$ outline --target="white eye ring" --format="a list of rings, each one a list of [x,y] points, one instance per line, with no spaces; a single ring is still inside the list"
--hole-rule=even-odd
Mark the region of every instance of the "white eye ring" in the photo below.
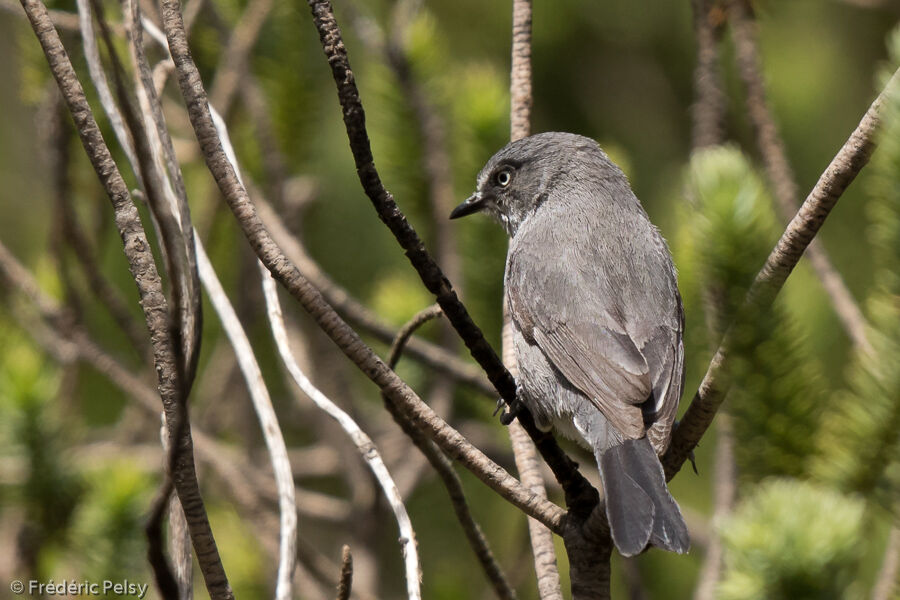
[[[511,170],[507,168],[500,171],[496,173],[495,178],[496,183],[502,187],[507,187],[510,183],[512,178],[512,174]]]

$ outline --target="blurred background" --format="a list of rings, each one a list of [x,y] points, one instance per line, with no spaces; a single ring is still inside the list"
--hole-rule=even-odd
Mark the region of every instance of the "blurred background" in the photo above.
[[[734,385],[716,425],[696,451],[697,476],[687,467],[670,484],[692,530],[693,552],[682,557],[653,550],[631,561],[613,560],[614,598],[691,598],[713,566],[712,598],[869,598],[899,545],[895,516],[900,391],[900,107],[888,101],[882,147],[840,201],[818,236],[872,328],[865,333],[874,352],[858,351],[806,261],[793,273],[772,310],[743,316],[737,335]],[[0,579],[152,579],[145,558],[144,519],[162,477],[158,416],[134,399],[142,391],[116,383],[71,346],[75,327],[152,391],[156,387],[142,317],[107,200],[56,98],[44,58],[17,2],[0,1],[0,240],[69,317],[48,323],[18,286],[0,276]],[[596,138],[623,169],[674,253],[686,310],[687,376],[682,411],[696,390],[715,347],[783,227],[760,157],[728,26],[720,28],[725,145],[691,154],[696,39],[690,2],[537,0],[533,18],[534,131],[566,130]],[[499,349],[505,234],[486,218],[447,223],[449,208],[469,195],[482,163],[509,140],[510,3],[426,1],[402,13],[389,2],[334,1],[365,108],[375,160],[386,186],[448,273],[489,341]],[[313,262],[388,328],[396,329],[433,301],[358,186],[328,65],[305,3],[258,0],[192,0],[201,3],[190,45],[214,104],[225,115],[242,169]],[[402,596],[404,587],[396,527],[374,481],[343,433],[288,382],[271,341],[254,257],[204,165],[172,77],[162,100],[186,178],[194,223],[253,343],[289,446],[298,492],[301,546],[297,598],[332,597],[342,544],[350,544],[356,561],[355,588],[362,598]],[[900,15],[900,2],[889,0],[754,2],[767,97],[803,199],[851,132],[900,60],[900,46],[889,37]],[[277,506],[265,446],[230,345],[206,302],[199,371],[190,401],[192,424],[214,443],[197,454],[203,493],[227,573],[238,598],[272,597],[277,554]],[[374,438],[399,482],[418,537],[426,599],[487,598],[493,595],[452,513],[444,488],[384,411],[379,393],[286,295],[283,300],[296,352],[311,378]],[[459,430],[512,473],[515,469],[505,428],[492,416],[496,399],[443,377],[411,356],[403,356],[397,372]],[[459,468],[475,516],[520,598],[537,598],[525,517]],[[90,87],[79,35],[70,22],[59,29],[129,186],[136,184]],[[443,196],[439,193],[420,119],[423,101],[442,133]],[[227,62],[242,25],[256,17],[262,23],[236,64]],[[422,327],[421,336],[469,360],[440,323]],[[566,442],[584,472],[596,482],[593,458]],[[364,338],[384,357],[387,339],[363,327]],[[565,551],[556,541],[564,591],[569,592]],[[100,273],[119,306],[100,290],[90,273]],[[75,0],[56,0],[50,7],[75,14]],[[118,3],[106,3],[110,22],[122,21]],[[157,8],[148,2],[145,15],[158,24]],[[550,498],[563,501],[548,474]],[[220,463],[236,468],[239,488]],[[151,63],[164,56],[148,45]]]

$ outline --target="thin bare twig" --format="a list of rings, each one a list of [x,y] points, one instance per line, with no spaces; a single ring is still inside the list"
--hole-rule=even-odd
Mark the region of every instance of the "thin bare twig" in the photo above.
[[[896,597],[896,593],[900,588],[900,524],[895,520],[891,528],[881,567],[872,593],[871,600],[889,600]]]
[[[394,369],[399,360],[401,354],[407,343],[416,330],[427,322],[441,316],[442,312],[440,306],[434,304],[418,312],[406,323],[401,327],[393,341],[389,350],[388,357],[388,367]]]
[[[322,270],[296,237],[291,234],[276,211],[258,194],[247,184],[260,218],[273,239],[300,271],[322,294],[325,299],[349,322],[374,336],[381,341],[390,344],[396,335],[396,330],[386,323],[337,284]],[[496,391],[478,367],[465,362],[454,354],[421,338],[411,337],[406,347],[407,353],[430,367],[488,395],[496,395]]]
[[[162,0],[164,23],[171,53],[177,68],[179,86],[186,101],[189,115],[208,167],[253,249],[272,274],[311,315],[322,329],[361,371],[404,408],[419,426],[424,428],[447,453],[457,459],[483,481],[511,502],[555,529],[560,527],[564,511],[551,503],[536,497],[516,480],[485,456],[429,409],[407,385],[393,373],[337,314],[321,295],[277,247],[261,223],[245,190],[238,180],[224,153],[206,101],[206,95],[197,68],[190,56],[179,7],[175,0]]]
[[[170,181],[164,175],[158,141],[150,136],[157,131],[148,115],[142,122],[126,85],[126,74],[115,47],[110,29],[105,19],[103,6],[100,0],[91,0],[112,67],[113,80],[127,130],[133,145],[129,158],[136,158],[137,162],[132,164],[150,210],[166,264],[172,299],[170,303],[170,333],[173,339],[181,395],[185,398],[189,395],[196,370],[202,331],[201,301],[189,212],[185,195],[179,210],[179,200],[175,197]],[[139,16],[129,10],[130,33],[134,43],[130,45],[132,49],[141,42]],[[146,112],[151,112],[149,99],[145,94],[141,94]],[[102,66],[95,65],[99,77],[104,78]],[[138,84],[138,90],[147,91]]]
[[[496,560],[480,527],[474,519],[465,496],[461,481],[447,458],[421,431],[414,427],[406,417],[385,394],[384,399],[386,406],[403,430],[419,449],[441,478],[450,498],[455,513],[471,546],[498,598],[511,600],[516,597],[515,593]],[[441,310],[439,306],[433,305],[416,314],[409,322],[402,327],[391,347],[388,364],[391,368],[395,368],[406,342],[417,328],[429,320],[440,316]]]
[[[806,249],[845,190],[868,161],[876,145],[873,135],[879,127],[881,106],[886,93],[900,81],[899,69],[869,108],[859,124],[828,166],[796,215],[789,224],[752,284],[744,302],[749,306],[763,307],[770,305]],[[663,457],[663,463],[668,480],[677,473],[714,418],[729,386],[726,369],[731,341],[731,334],[726,332],[688,409],[675,432],[669,449]]]
[[[218,108],[223,117],[227,118],[236,92],[243,83],[242,76],[248,69],[248,57],[260,34],[262,28],[273,6],[273,0],[251,0],[247,5],[232,33],[225,49],[222,53],[209,96],[210,103]]]
[[[84,148],[113,205],[116,225],[122,238],[131,273],[137,285],[145,318],[149,327],[159,384],[159,390],[171,436],[176,431],[180,433],[178,439],[172,439],[173,449],[177,448],[172,465],[172,477],[191,529],[192,539],[211,598],[231,600],[233,596],[221,563],[200,493],[195,469],[190,428],[180,382],[176,354],[169,332],[169,311],[158,272],[136,208],[104,141],[85,97],[84,92],[43,3],[39,0],[22,0],[23,7],[43,49],[49,65],[74,120]]]
[[[102,107],[110,122],[117,140],[131,165],[138,165],[132,143],[127,134],[122,116],[114,100],[103,69],[99,51],[93,27],[90,0],[77,0],[79,23],[85,59],[87,63],[90,78],[97,92]],[[140,180],[141,173],[135,170],[135,176]]]
[[[729,4],[729,14],[739,73],[746,89],[746,101],[747,111],[756,133],[756,142],[782,218],[786,223],[792,219],[798,209],[798,187],[788,159],[786,150],[767,101],[756,32],[757,25],[748,0],[731,0]],[[867,353],[874,352],[866,336],[867,324],[862,312],[839,273],[833,265],[822,243],[814,239],[806,251],[813,269],[819,279],[848,335],[855,345]]]
[[[173,490],[171,479],[166,478],[151,506],[150,514],[145,526],[145,535],[148,541],[147,558],[153,572],[160,596],[166,600],[180,600],[179,585],[166,558],[164,548],[163,521]]]
[[[723,90],[719,59],[719,40],[725,13],[716,0],[691,0],[695,36],[697,47],[697,61],[694,73],[694,102],[691,109],[692,119],[692,149],[698,149],[722,143],[724,135],[724,121],[727,99]]]
[[[352,587],[353,567],[351,551],[348,545],[342,546],[342,557],[340,578],[337,589],[337,600],[349,600]]]
[[[233,347],[250,394],[270,457],[276,483],[280,516],[280,547],[276,589],[276,600],[290,600],[292,596],[292,581],[296,558],[297,523],[295,491],[292,472],[283,435],[258,363],[249,340],[199,240],[197,246],[198,266],[201,279],[213,306]]]
[[[356,446],[363,458],[382,488],[386,498],[394,513],[400,532],[400,543],[406,569],[407,595],[410,600],[421,599],[420,582],[420,570],[415,536],[410,519],[395,484],[376,447],[367,434],[361,430],[354,420],[315,387],[300,369],[291,351],[277,294],[276,282],[260,262],[260,269],[270,325],[283,362],[297,384],[310,399],[322,410],[339,423]]]
[[[130,54],[134,67],[135,86],[142,110],[144,132],[134,136],[142,153],[148,150],[152,158],[152,171],[159,180],[155,187],[160,188],[165,198],[163,206],[151,206],[158,221],[166,228],[161,231],[168,237],[164,242],[172,269],[173,289],[177,297],[176,324],[180,335],[187,388],[191,385],[195,375],[202,333],[202,302],[193,229],[185,184],[163,114],[161,103],[155,88],[149,63],[144,52],[142,18],[138,0],[125,1],[126,31],[130,40]],[[133,128],[140,128],[137,117],[131,119]]]
[[[50,139],[47,144],[50,166],[53,176],[53,185],[56,205],[61,223],[62,237],[71,248],[76,260],[86,279],[91,292],[106,310],[128,339],[138,354],[143,358],[150,356],[150,349],[144,325],[133,315],[118,290],[102,273],[93,247],[79,222],[74,208],[68,173],[69,165],[69,143],[72,132],[62,100],[54,85],[53,92],[53,115],[48,121]]]
[[[714,481],[713,502],[713,523],[720,523],[731,513],[736,497],[736,478],[734,452],[734,440],[730,417],[724,414],[717,418],[715,458],[713,477]],[[714,534],[705,550],[705,554],[694,595],[694,600],[714,600],[722,573],[724,549],[720,535]]]

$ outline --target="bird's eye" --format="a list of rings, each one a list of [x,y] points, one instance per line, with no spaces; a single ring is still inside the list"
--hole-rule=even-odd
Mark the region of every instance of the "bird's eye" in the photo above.
[[[508,186],[511,181],[512,177],[512,171],[507,168],[498,171],[495,175],[495,180],[498,185],[502,187]]]

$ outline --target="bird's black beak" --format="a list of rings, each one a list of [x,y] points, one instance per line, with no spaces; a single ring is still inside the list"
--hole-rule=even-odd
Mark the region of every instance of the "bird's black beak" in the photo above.
[[[479,193],[476,192],[453,210],[450,215],[449,219],[456,219],[482,210],[485,206],[486,202],[486,198]]]

